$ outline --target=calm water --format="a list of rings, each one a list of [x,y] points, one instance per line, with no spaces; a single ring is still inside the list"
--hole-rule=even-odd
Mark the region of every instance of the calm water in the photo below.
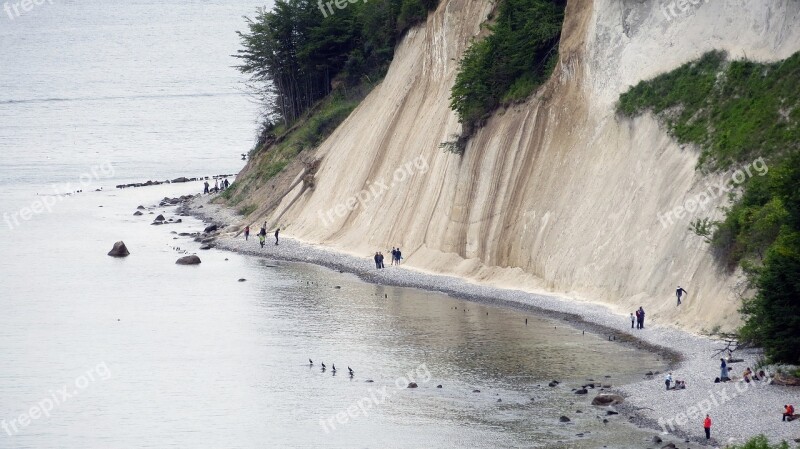
[[[202,224],[185,216],[182,225],[148,226],[152,216],[133,217],[137,204],[154,205],[160,198],[198,191],[198,183],[118,191],[112,186],[125,182],[235,172],[242,166],[237,155],[250,149],[257,109],[239,90],[241,78],[231,67],[243,16],[260,4],[232,1],[131,2],[57,1],[40,5],[14,19],[0,15],[0,305],[0,448],[287,447],[455,448],[532,447],[641,447],[649,435],[612,420],[607,426],[569,389],[590,378],[617,383],[638,379],[642,371],[662,368],[657,358],[615,346],[600,338],[513,311],[489,308],[422,291],[366,285],[351,276],[312,266],[274,262],[215,251],[202,251],[203,264],[192,268],[174,265],[182,251],[197,251],[197,244],[170,232],[198,231]],[[113,241],[124,239],[132,254],[122,261],[105,256]],[[556,390],[545,384],[554,377],[566,383]],[[85,192],[67,197],[52,195],[78,189]],[[562,413],[574,419],[569,425],[557,422]],[[418,389],[403,388],[410,381],[418,382]]]

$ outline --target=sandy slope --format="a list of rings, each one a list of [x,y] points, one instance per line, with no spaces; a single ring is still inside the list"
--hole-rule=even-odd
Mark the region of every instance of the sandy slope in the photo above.
[[[286,210],[301,190],[298,186],[268,217],[251,217],[254,222],[279,216],[286,234],[307,242],[322,243],[351,254],[362,255],[400,245],[409,265],[421,270],[455,275],[497,286],[550,291],[607,304],[616,312],[626,314],[642,304],[657,322],[696,331],[718,325],[729,328],[737,324],[736,277],[719,271],[702,240],[686,230],[691,217],[716,216],[725,196],[714,196],[705,208],[673,221],[658,218],[718,181],[695,172],[698,151],[677,145],[650,116],[624,121],[614,114],[614,103],[627,86],[673,68],[712,49],[726,49],[734,55],[766,60],[781,59],[800,49],[800,1],[699,0],[672,16],[667,3],[632,0],[570,0],[560,50],[561,60],[550,82],[527,102],[496,114],[470,143],[463,157],[442,152],[437,146],[461,129],[447,101],[459,58],[492,7],[487,1],[448,0],[421,27],[411,30],[399,46],[386,79],[315,152],[322,160],[314,191],[307,192]],[[691,293],[685,306],[675,308],[673,291],[679,283]],[[265,205],[275,190],[264,187],[251,200]]]

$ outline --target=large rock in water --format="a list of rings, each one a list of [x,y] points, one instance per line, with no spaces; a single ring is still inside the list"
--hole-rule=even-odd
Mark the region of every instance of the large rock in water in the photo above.
[[[622,403],[625,399],[621,396],[616,394],[598,394],[592,401],[592,405],[601,406],[606,406],[618,404]]]
[[[179,258],[176,262],[176,264],[187,265],[191,265],[200,264],[201,262],[200,258],[198,256],[194,255],[189,255],[191,256],[186,256]]]
[[[116,257],[125,257],[130,254],[126,246],[123,241],[119,241],[114,244],[112,249],[108,253],[109,256]]]

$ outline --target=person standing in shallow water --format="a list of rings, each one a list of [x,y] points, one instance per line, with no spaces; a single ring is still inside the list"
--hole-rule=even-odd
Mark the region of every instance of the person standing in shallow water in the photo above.
[[[681,298],[684,293],[688,296],[688,292],[685,290],[680,286],[678,286],[676,290],[677,302],[677,306],[680,306],[682,302],[681,303]]]

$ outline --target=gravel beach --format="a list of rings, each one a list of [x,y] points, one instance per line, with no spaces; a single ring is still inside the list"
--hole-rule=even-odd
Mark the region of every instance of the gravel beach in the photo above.
[[[485,286],[449,276],[423,273],[401,266],[388,266],[383,270],[376,270],[370,254],[360,258],[336,252],[319,245],[306,244],[282,235],[277,247],[270,233],[265,248],[260,248],[257,239],[247,241],[223,229],[215,243],[218,249],[279,260],[310,263],[357,275],[364,281],[379,284],[433,290],[475,302],[519,309],[564,320],[577,329],[610,336],[623,344],[659,352],[672,361],[672,378],[685,381],[686,390],[665,390],[664,373],[649,375],[643,372],[641,381],[617,388],[617,392],[626,397],[626,402],[617,408],[637,426],[653,429],[654,436],[666,431],[692,442],[689,447],[706,443],[702,423],[706,412],[713,420],[711,445],[717,446],[741,442],[754,435],[763,434],[774,440],[800,441],[800,420],[782,423],[781,418],[784,403],[800,404],[800,389],[773,385],[758,381],[747,383],[736,381],[716,384],[712,381],[719,375],[720,355],[715,354],[726,345],[718,340],[696,335],[659,323],[657,317],[648,316],[645,330],[630,329],[629,317],[612,312],[604,306],[574,299]],[[198,196],[182,207],[181,211],[220,225],[236,224],[241,218],[228,209],[208,202],[211,197]],[[730,364],[737,379],[747,367],[753,367],[760,354],[754,350],[739,350],[733,356],[744,361]],[[661,447],[652,442],[649,447]],[[259,229],[252,229],[252,237]]]

